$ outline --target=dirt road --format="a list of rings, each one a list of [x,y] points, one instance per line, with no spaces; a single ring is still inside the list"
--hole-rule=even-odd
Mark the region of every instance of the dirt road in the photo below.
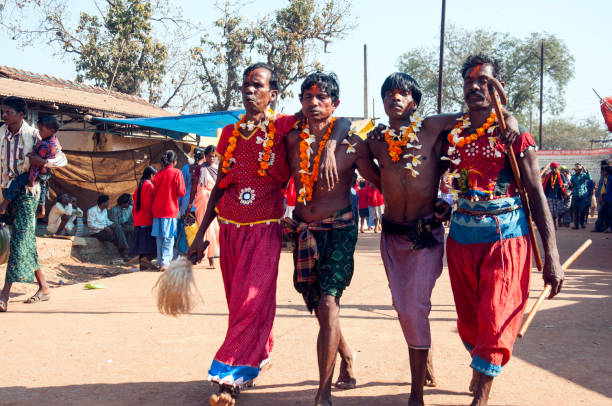
[[[0,384],[0,405],[205,405],[212,388],[205,380],[207,368],[224,336],[226,325],[226,306],[219,271],[197,268],[197,282],[205,302],[197,307],[193,315],[175,319],[159,315],[155,307],[151,290],[158,273],[129,273],[99,280],[107,287],[100,290],[85,290],[80,283],[53,289],[52,301],[33,305],[24,304],[25,293],[33,293],[36,287],[23,285],[9,303],[9,313],[0,314],[0,333],[2,344]],[[495,382],[491,400],[493,405],[612,405],[612,256],[612,239],[610,235],[562,229],[558,236],[561,255],[564,259],[587,238],[593,238],[593,247],[573,265],[560,298],[545,303],[525,338],[517,342],[514,357]],[[378,234],[360,234],[354,280],[342,299],[342,330],[357,354],[358,389],[348,391],[334,391],[335,405],[398,405],[407,403],[410,377],[407,348],[393,309],[378,248]],[[315,347],[317,324],[291,286],[291,255],[283,252],[279,280],[278,301],[272,369],[262,375],[256,387],[241,394],[238,405],[311,405],[316,390],[317,374]],[[434,291],[431,317],[438,388],[426,389],[426,404],[431,405],[468,405],[470,400],[467,390],[470,375],[469,358],[456,333],[456,316],[446,268]],[[533,273],[531,298],[532,302],[542,287],[540,275]]]

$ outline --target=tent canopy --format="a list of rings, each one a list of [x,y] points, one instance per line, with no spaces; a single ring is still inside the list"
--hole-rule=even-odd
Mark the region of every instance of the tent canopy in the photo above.
[[[129,125],[133,125],[153,130],[159,133],[175,139],[181,139],[190,133],[205,137],[217,137],[217,128],[222,128],[227,125],[235,122],[239,119],[239,115],[245,113],[245,110],[234,110],[230,111],[215,112],[199,114],[148,118],[113,119],[97,117],[95,119],[100,121],[118,124]]]

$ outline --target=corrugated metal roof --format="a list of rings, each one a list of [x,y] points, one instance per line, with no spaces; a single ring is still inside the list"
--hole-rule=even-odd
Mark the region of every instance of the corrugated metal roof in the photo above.
[[[78,83],[46,75],[34,73],[4,66],[0,66],[0,96],[18,96],[28,100],[51,103],[90,109],[99,112],[110,112],[129,116],[150,117],[171,115],[173,114],[152,104],[139,97],[113,91],[109,92],[102,88]]]

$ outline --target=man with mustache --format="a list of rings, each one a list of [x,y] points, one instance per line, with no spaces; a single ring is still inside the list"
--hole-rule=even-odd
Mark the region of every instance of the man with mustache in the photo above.
[[[495,59],[483,54],[468,56],[462,69],[464,99],[469,109],[458,122],[448,136],[450,161],[459,195],[456,210],[453,215],[447,242],[447,259],[458,318],[457,325],[459,335],[472,357],[473,378],[470,388],[474,395],[473,405],[487,405],[493,380],[509,360],[529,294],[529,280],[531,268],[531,250],[528,225],[504,146],[497,137],[499,131],[497,119],[487,87],[493,78],[500,80],[500,64]],[[526,130],[512,143],[512,151],[517,157],[521,179],[525,185],[534,219],[543,242],[544,256],[544,281],[552,286],[551,298],[561,291],[563,276],[556,245],[553,222],[542,187],[533,137]]]
[[[276,286],[282,238],[281,219],[283,215],[283,203],[282,188],[289,178],[285,140],[286,133],[297,123],[294,116],[278,116],[268,108],[278,98],[279,78],[271,65],[257,63],[245,69],[241,89],[243,102],[246,112],[237,123],[224,128],[217,147],[220,164],[216,184],[211,192],[205,214],[195,239],[186,256],[200,262],[208,243],[203,237],[213,218],[218,217],[220,225],[220,264],[229,311],[228,330],[223,344],[216,354],[209,372],[209,380],[219,384],[221,396],[211,395],[211,405],[234,405],[232,396],[242,387],[251,383],[268,362],[273,343],[272,329],[276,305]],[[344,118],[330,137],[334,139],[327,145],[325,171],[322,164],[321,172],[333,174],[326,177],[330,188],[336,180],[334,154],[336,142],[346,135],[350,123]]]
[[[387,275],[394,305],[409,349],[411,373],[411,392],[408,405],[423,405],[423,388],[426,382],[435,387],[431,357],[431,337],[429,320],[432,290],[443,268],[444,232],[442,224],[449,210],[449,205],[437,197],[441,177],[448,167],[446,136],[457,121],[458,114],[446,114],[431,116],[422,121],[415,112],[421,100],[422,92],[416,81],[408,74],[397,72],[387,77],[381,88],[381,95],[389,121],[389,127],[377,131],[381,134],[368,137],[368,147],[379,164],[383,194],[385,201],[385,210],[382,220],[381,254]],[[508,116],[510,127],[505,137],[516,137],[518,128],[516,120]]]
[[[306,121],[299,130],[293,130],[287,137],[288,158],[298,197],[292,219],[284,219],[286,232],[296,240],[294,255],[294,286],[302,295],[309,310],[314,311],[320,326],[317,342],[317,350],[320,382],[314,403],[318,406],[332,405],[331,388],[336,356],[339,351],[342,358],[340,373],[336,387],[346,389],[354,388],[356,383],[353,371],[353,355],[340,329],[339,316],[339,302],[344,289],[350,284],[354,267],[353,256],[357,239],[357,228],[351,209],[350,194],[355,169],[375,186],[380,188],[380,179],[378,169],[372,160],[366,145],[358,136],[352,135],[335,150],[339,181],[332,190],[316,181],[321,151],[325,148],[331,131],[338,124],[333,114],[340,101],[336,75],[317,72],[308,76],[301,85],[300,101]]]

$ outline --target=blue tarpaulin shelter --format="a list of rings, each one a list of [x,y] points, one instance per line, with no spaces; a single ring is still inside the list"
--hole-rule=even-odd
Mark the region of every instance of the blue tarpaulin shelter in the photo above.
[[[132,125],[153,130],[158,133],[176,139],[181,139],[188,134],[195,134],[204,137],[217,137],[217,128],[222,128],[227,125],[234,123],[239,119],[239,115],[245,113],[245,109],[228,111],[176,116],[145,118],[111,119],[107,118],[96,117],[96,120],[115,124]]]

